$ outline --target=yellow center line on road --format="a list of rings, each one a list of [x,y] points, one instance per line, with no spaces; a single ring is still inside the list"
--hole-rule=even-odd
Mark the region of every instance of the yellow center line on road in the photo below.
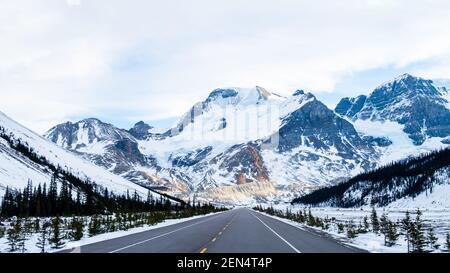
[[[218,238],[219,237],[223,234],[223,230],[224,232],[228,226],[233,222],[236,217],[236,215],[234,215],[234,217],[229,221],[231,222],[228,222],[226,226],[223,227],[222,231],[219,232],[210,242],[210,244],[215,242]],[[200,250],[200,253],[206,253],[207,249],[206,247],[205,247]]]
[[[126,246],[109,252],[107,253],[116,253],[124,250],[130,248],[146,243],[150,241],[164,237],[182,230],[201,224],[221,216],[222,214],[227,212],[222,212],[209,217],[205,217],[205,220],[191,224],[163,234],[135,243]]]

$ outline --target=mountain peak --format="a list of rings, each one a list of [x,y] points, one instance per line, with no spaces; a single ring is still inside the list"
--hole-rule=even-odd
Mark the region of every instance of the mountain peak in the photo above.
[[[236,97],[238,94],[236,88],[220,88],[212,91],[209,95],[206,101],[211,101],[219,98],[223,98],[223,99],[231,97]]]
[[[87,118],[74,123],[68,122],[57,125],[45,133],[44,137],[64,148],[73,149],[102,141],[113,141],[124,138],[131,138],[131,135],[124,130],[117,128],[111,124],[105,123],[96,118]]]
[[[154,128],[143,121],[139,121],[129,130],[128,131],[131,135],[138,139],[144,139],[150,134],[149,131]]]
[[[378,87],[375,90],[388,87],[393,87],[389,89],[401,88],[405,88],[410,90],[414,90],[434,87],[432,85],[433,81],[429,80],[406,73],[405,73],[389,81],[382,84]]]
[[[407,83],[411,83],[419,81],[426,81],[426,80],[422,78],[408,73],[404,73],[396,77],[381,84],[380,86],[383,86],[388,85],[394,83],[399,83],[403,82]]]
[[[417,77],[412,75],[408,73],[403,73],[405,74],[400,75],[393,80],[399,81],[411,79],[420,79],[420,77]]]
[[[134,128],[139,127],[146,127],[150,129],[152,128],[154,128],[143,121],[140,121],[138,122],[133,126]]]
[[[96,118],[90,117],[92,118],[87,118],[80,121],[78,123],[82,122],[91,123],[103,123],[103,122]]]
[[[305,93],[305,91],[303,90],[298,90],[294,92],[293,96],[295,96],[304,95]]]
[[[233,105],[235,106],[239,105],[244,106],[263,103],[262,102],[274,99],[283,98],[276,94],[275,94],[260,86],[256,86],[252,88],[240,88],[236,87],[226,88],[222,88],[216,89],[211,92],[208,97],[202,104],[207,105],[213,102],[220,105]]]

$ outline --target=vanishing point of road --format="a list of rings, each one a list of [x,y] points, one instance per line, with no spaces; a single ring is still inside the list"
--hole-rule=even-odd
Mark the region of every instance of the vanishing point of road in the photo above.
[[[77,249],[67,250],[62,252],[91,253],[350,253],[363,252],[362,250],[348,246],[323,234],[308,230],[304,230],[276,219],[246,208],[240,208],[216,214],[138,233],[83,246]]]

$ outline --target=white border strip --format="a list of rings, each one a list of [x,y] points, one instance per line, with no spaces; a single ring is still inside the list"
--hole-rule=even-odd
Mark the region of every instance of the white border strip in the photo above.
[[[301,253],[301,252],[285,239],[271,228],[258,217],[254,214],[251,212],[252,215],[256,218],[265,226],[278,237],[290,247],[297,253]]]

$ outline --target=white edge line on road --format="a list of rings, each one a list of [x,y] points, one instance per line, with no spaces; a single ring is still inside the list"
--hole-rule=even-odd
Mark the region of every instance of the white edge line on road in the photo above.
[[[290,247],[297,253],[301,253],[301,252],[285,239],[271,228],[258,217],[254,214],[251,211],[250,213],[256,218],[265,226],[278,237]]]
[[[198,225],[216,218],[222,215],[223,214],[220,214],[203,221],[192,224],[175,230],[162,234],[159,235],[142,241],[126,246],[109,252],[107,253],[116,253],[129,248],[148,242],[171,234],[176,232],[193,226]]]
[[[336,243],[337,243],[343,247],[344,247],[353,251],[364,251],[371,252],[356,245],[351,245],[341,240],[341,238],[337,237],[331,233],[321,230],[316,231],[313,227],[305,226],[307,227],[302,227],[298,225],[299,224],[288,219],[282,218],[277,217],[266,213],[262,213],[257,211],[251,210],[253,211],[264,216],[268,217],[281,222],[289,225],[309,234],[325,239],[330,239]],[[318,232],[323,232],[329,236],[329,238],[323,236]],[[309,228],[313,230],[311,230],[307,229]]]

